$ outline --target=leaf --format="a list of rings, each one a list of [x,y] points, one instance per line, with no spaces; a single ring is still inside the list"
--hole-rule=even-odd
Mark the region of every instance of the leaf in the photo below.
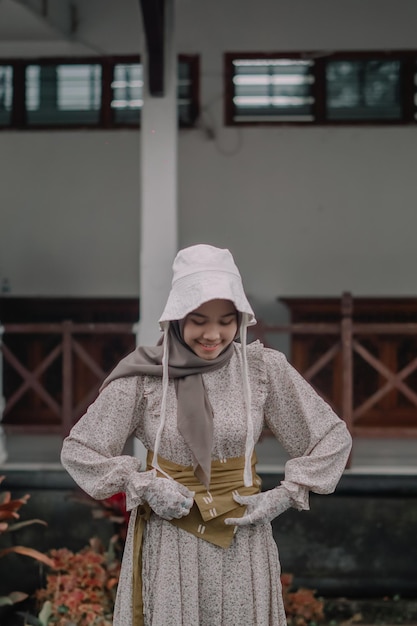
[[[26,612],[25,613],[21,612],[17,612],[17,614],[24,618],[24,626],[43,626],[39,619],[34,616],[33,616]]]
[[[20,508],[22,505],[26,504],[31,495],[27,494],[19,498],[13,499],[11,497],[11,493],[9,492],[4,492],[5,497],[1,505],[2,507],[6,505],[12,505]]]
[[[4,520],[5,519],[17,519],[20,517],[19,516],[16,512],[5,509],[0,508],[0,519]]]
[[[43,605],[38,617],[42,625],[42,626],[46,626],[48,625],[49,619],[52,613],[52,604],[48,599]]]
[[[38,519],[34,519],[32,520],[28,520],[21,522],[19,522],[10,526],[9,527],[9,531],[13,532],[27,526],[34,524],[40,524],[44,526],[45,526],[49,525],[45,521]]]
[[[28,594],[21,592],[13,592],[6,596],[0,596],[0,606],[9,606],[15,604],[24,600],[28,598]]]
[[[109,579],[106,584],[106,588],[109,590],[110,590],[117,586],[118,582],[119,582],[119,578],[114,577],[114,578]]]
[[[96,553],[101,554],[104,552],[104,548],[102,543],[100,539],[96,537],[92,537],[89,542],[91,547]]]
[[[1,558],[10,553],[15,553],[23,555],[28,556],[45,564],[53,568],[55,567],[54,561],[45,555],[38,551],[34,549],[21,546],[15,546],[13,547],[7,548],[0,551],[0,558]]]
[[[4,503],[8,503],[11,499],[11,492],[7,491],[0,494],[0,505],[1,507]]]
[[[3,499],[2,503],[0,505],[0,510],[19,510],[23,505],[27,503],[27,502],[30,497],[28,494],[20,498],[13,500],[9,497],[5,499]],[[10,496],[9,492],[7,496]]]
[[[21,592],[15,592],[17,591],[9,593],[9,596],[14,604],[15,604],[22,601],[27,599],[29,597],[27,593]]]

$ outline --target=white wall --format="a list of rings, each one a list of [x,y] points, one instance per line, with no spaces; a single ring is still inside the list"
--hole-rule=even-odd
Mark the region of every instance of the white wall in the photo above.
[[[178,52],[201,54],[201,102],[203,110],[198,128],[179,132],[179,233],[181,246],[203,241],[231,247],[241,268],[247,289],[260,309],[274,309],[277,295],[337,295],[348,289],[356,295],[416,295],[416,169],[417,127],[309,128],[292,127],[230,128],[223,127],[223,52],[228,51],[266,51],[416,48],[417,3],[413,0],[285,0],[211,0],[177,0]],[[139,165],[139,133],[134,131],[88,132],[0,132],[0,275],[9,277],[13,293],[21,295],[134,295],[138,293]],[[139,53],[141,45],[139,3],[135,0],[83,0],[80,4],[80,26],[76,37],[96,53]],[[214,132],[215,140],[207,138],[206,127]],[[8,54],[3,41],[0,53]]]
[[[1,218],[0,243],[0,276],[8,277],[13,295],[115,296],[134,295],[138,292],[139,187],[138,182],[139,154],[137,132],[50,132],[16,132],[0,134],[1,167],[0,172],[0,196]]]

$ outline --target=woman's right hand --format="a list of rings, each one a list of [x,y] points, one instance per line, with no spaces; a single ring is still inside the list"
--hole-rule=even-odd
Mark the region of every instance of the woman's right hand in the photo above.
[[[159,516],[166,520],[178,519],[189,514],[190,510],[193,505],[194,492],[192,492],[185,486],[171,479],[159,477],[155,477],[145,489],[144,494],[144,498],[155,513]]]

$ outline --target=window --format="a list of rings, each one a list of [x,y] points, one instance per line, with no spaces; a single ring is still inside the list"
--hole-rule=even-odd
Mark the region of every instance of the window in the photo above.
[[[75,64],[41,65],[27,65],[25,82],[27,126],[40,125],[97,125],[100,119],[101,97],[101,66],[97,64]]]
[[[11,123],[12,101],[13,90],[12,86],[13,76],[13,68],[9,65],[0,66],[0,125],[7,125]]]
[[[142,65],[138,63],[134,64],[120,63],[115,65],[114,69],[112,86],[112,98],[111,105],[115,124],[139,124],[139,111],[143,104],[142,94],[143,88],[143,76]]]
[[[415,123],[417,119],[417,52],[369,52],[329,53],[308,53],[267,55],[263,54],[225,54],[226,124],[294,123],[301,124],[396,124]]]
[[[312,91],[314,80],[312,73],[313,61],[283,59],[256,60],[240,59],[232,61],[234,72],[233,78],[234,90],[233,102],[235,109],[235,120],[240,121],[252,121],[260,119],[264,121],[273,121],[277,119],[281,121],[312,121],[314,98]]]
[[[38,62],[28,61],[12,61],[7,65],[0,65],[0,128],[97,128],[138,127],[140,120],[140,110],[143,104],[142,95],[143,87],[142,66],[137,56],[117,59],[65,60],[50,59]],[[199,65],[197,56],[180,56],[178,64],[178,118],[180,127],[193,126],[198,114],[198,77]]]
[[[182,58],[180,56],[178,71],[178,116],[180,126],[189,127],[193,126],[198,116],[198,94],[199,84],[198,79],[199,73],[195,63],[191,62],[194,57]]]
[[[111,87],[112,91],[111,102],[112,114],[115,125],[132,124],[138,125],[140,118],[140,112],[143,102],[143,76],[142,65],[138,63],[118,63],[114,65]],[[179,125],[184,127],[193,125],[197,116],[197,69],[194,61],[195,57],[180,57],[178,64],[177,96]]]
[[[387,120],[401,120],[402,115],[401,92],[401,61],[381,61],[377,60],[359,61],[339,60],[326,63],[326,88],[327,92],[326,105],[327,120],[366,120],[370,119]]]

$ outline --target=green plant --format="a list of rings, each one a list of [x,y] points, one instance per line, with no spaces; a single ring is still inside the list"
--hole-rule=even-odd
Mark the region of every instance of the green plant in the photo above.
[[[292,591],[293,578],[293,574],[282,574],[281,580],[284,604],[287,617],[288,626],[312,626],[324,620],[324,601],[316,597],[313,590],[302,588]]]
[[[38,524],[47,525],[42,520],[34,519],[20,522],[16,522],[20,517],[19,509],[26,504],[30,496],[26,495],[17,499],[12,499],[10,491],[0,491],[0,536],[16,531],[26,526],[33,524]],[[0,559],[8,555],[14,553],[30,557],[49,566],[53,566],[53,562],[45,555],[34,549],[19,545],[15,545],[0,549]],[[13,605],[26,599],[28,594],[14,591],[5,596],[0,596],[0,606]],[[0,482],[1,484],[6,476],[0,476]]]
[[[65,548],[49,551],[55,569],[46,576],[46,588],[38,590],[36,594],[37,599],[42,606],[42,610],[48,609],[48,621],[43,622],[40,617],[31,620],[30,624],[37,626],[55,625],[60,626],[111,626],[116,587],[119,579],[121,563],[114,548],[115,537],[110,542],[107,552],[98,539],[90,539],[90,545],[75,553]]]

